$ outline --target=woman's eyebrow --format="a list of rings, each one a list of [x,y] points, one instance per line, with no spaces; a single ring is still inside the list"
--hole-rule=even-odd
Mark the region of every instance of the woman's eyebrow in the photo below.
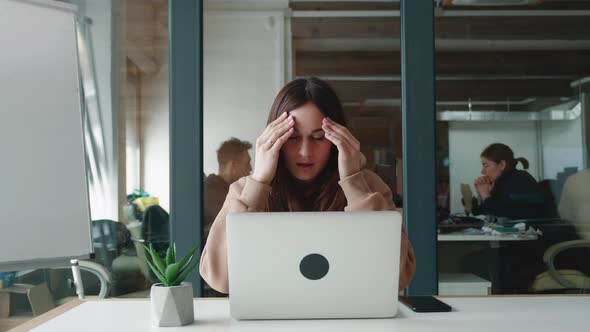
[[[312,130],[311,134],[317,133],[319,132],[323,132],[323,129],[319,128]],[[299,133],[299,130],[296,128],[294,128],[294,132]]]
[[[321,128],[317,128],[319,129],[315,129],[311,131],[311,135],[321,132],[323,132],[325,131]],[[298,134],[300,134],[299,131],[299,129],[295,128],[293,128],[293,131]]]

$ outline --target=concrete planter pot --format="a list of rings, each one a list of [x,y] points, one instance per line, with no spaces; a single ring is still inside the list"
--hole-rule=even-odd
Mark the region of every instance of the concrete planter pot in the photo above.
[[[153,325],[163,327],[182,326],[190,324],[194,322],[193,293],[192,284],[188,282],[182,282],[179,286],[166,287],[159,283],[152,285],[150,295],[151,319]]]

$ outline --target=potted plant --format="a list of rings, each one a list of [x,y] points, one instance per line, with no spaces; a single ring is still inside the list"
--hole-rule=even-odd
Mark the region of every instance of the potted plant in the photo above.
[[[176,247],[172,242],[167,249],[163,259],[153,247],[145,247],[147,252],[146,259],[147,263],[160,282],[152,285],[150,295],[151,317],[152,323],[158,326],[183,326],[194,322],[193,299],[193,291],[192,284],[184,281],[190,274],[197,264],[194,254],[198,247],[198,245],[192,248],[189,253],[177,262],[176,259]]]

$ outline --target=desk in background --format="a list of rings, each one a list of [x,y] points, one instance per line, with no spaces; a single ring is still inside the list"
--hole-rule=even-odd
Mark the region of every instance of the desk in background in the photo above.
[[[238,331],[386,331],[402,331],[406,332],[423,331],[451,332],[466,331],[490,332],[507,331],[533,331],[537,332],[572,331],[587,331],[587,317],[590,306],[590,296],[549,296],[545,297],[499,297],[441,298],[455,310],[449,313],[438,313],[416,314],[400,303],[398,316],[393,319],[302,320],[272,320],[238,321],[231,319],[229,313],[229,303],[227,299],[195,299],[195,324],[178,328],[157,328],[150,325],[148,300],[120,300],[74,301],[36,318],[13,331],[58,331],[69,331],[82,330],[86,332],[131,331]]]
[[[490,295],[492,287],[492,283],[485,279],[477,276],[471,273],[440,273],[438,282],[439,290],[439,295],[444,296],[451,295],[453,296],[458,295],[462,296],[471,295]]]
[[[515,258],[512,254],[514,248],[519,248],[531,245],[541,238],[538,234],[511,233],[501,234],[472,234],[460,232],[437,234],[439,262],[439,273],[449,276],[444,282],[445,290],[451,290],[455,293],[442,292],[441,295],[455,294],[460,295],[478,295],[487,294],[486,286],[482,286],[479,290],[474,292],[473,287],[476,283],[470,282],[465,282],[465,279],[480,278],[485,281],[491,281],[491,294],[523,293],[513,291],[512,276],[512,271],[517,268],[513,262]],[[539,258],[543,255],[539,253]]]
[[[437,241],[487,241],[491,242],[514,241],[529,241],[536,240],[540,237],[535,234],[504,234],[500,235],[482,234],[475,234],[453,233],[449,233],[445,234],[437,234]]]

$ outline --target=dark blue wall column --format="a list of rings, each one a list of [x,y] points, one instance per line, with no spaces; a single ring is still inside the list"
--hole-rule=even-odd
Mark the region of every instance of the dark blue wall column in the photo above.
[[[202,223],[202,129],[202,14],[202,1],[188,0],[169,0],[169,68],[170,128],[170,192],[171,238],[176,244],[178,253],[183,254],[201,241]],[[194,296],[201,296],[201,281],[197,269],[188,280],[193,283]]]
[[[403,170],[403,185],[404,217],[410,241],[412,242],[417,259],[417,268],[416,273],[408,289],[409,295],[430,295],[438,293],[438,284],[436,246],[436,211],[435,114],[434,29],[434,2],[430,0],[401,0],[402,86]]]

